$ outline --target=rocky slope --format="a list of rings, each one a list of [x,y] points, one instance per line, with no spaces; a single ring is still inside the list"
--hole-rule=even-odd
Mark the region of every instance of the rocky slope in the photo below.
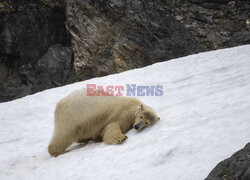
[[[244,44],[250,44],[250,1],[244,1],[236,0],[238,1],[223,0],[188,0],[184,2],[180,1],[175,1],[175,3],[169,3],[166,7],[169,12],[180,22],[184,24],[186,28],[190,31],[192,35],[199,43],[207,47],[208,50],[215,50],[217,49],[231,47]]]
[[[71,34],[73,39],[73,46],[75,54],[75,62],[74,64],[76,72],[81,79],[96,77],[140,67],[151,64],[156,62],[163,61],[177,57],[200,52],[206,50],[203,46],[197,43],[192,37],[189,31],[166,10],[162,1],[158,0],[150,2],[141,0],[134,1],[126,0],[114,0],[116,1],[96,0],[68,0],[66,5],[67,27]]]
[[[205,180],[221,180],[219,179],[227,180],[249,180],[250,178],[250,143],[248,143],[245,147],[234,154],[229,158],[221,162],[213,169]]]
[[[91,0],[79,1],[69,0],[66,6],[67,26],[73,38],[73,46],[75,53],[75,62],[74,66],[79,77],[83,79],[110,74],[144,66],[156,62],[163,61],[177,57],[202,51],[235,46],[242,44],[246,44],[250,42],[250,34],[248,21],[250,16],[250,6],[249,2],[239,1],[196,1],[192,0],[188,1],[163,1],[159,0],[150,2],[140,1],[123,0],[107,1],[89,1]]]
[[[70,37],[65,28],[64,21],[65,21],[64,8],[63,3],[59,1],[11,0],[4,1],[0,0],[0,5],[0,102],[6,101],[27,95],[49,88],[54,87],[76,81],[73,69],[73,53],[70,44]],[[62,44],[60,45],[52,46],[56,44]]]

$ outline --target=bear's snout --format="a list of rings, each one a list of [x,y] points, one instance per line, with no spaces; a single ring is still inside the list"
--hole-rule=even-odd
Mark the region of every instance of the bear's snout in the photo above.
[[[134,125],[134,129],[139,130],[141,130],[143,127],[143,123],[141,122],[139,122]]]
[[[134,127],[137,131],[139,129],[139,125],[135,125]]]

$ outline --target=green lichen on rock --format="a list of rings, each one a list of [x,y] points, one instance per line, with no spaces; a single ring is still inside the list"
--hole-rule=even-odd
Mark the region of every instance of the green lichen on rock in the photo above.
[[[0,14],[4,14],[12,11],[12,6],[7,2],[0,2]]]
[[[43,4],[44,4],[52,8],[61,8],[63,3],[62,0],[42,0]]]

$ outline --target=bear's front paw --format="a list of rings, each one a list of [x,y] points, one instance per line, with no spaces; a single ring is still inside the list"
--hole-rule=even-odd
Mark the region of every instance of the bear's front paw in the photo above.
[[[122,134],[119,135],[113,138],[110,142],[110,144],[119,144],[125,141],[128,137],[126,135]]]

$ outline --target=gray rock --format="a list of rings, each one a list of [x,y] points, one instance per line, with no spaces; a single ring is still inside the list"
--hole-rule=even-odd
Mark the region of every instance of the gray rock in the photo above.
[[[229,158],[221,162],[210,172],[208,176],[205,180],[249,180],[250,178],[250,143],[248,143],[245,147],[234,154]]]
[[[176,18],[176,20],[180,21],[184,18],[181,16],[177,15]]]
[[[48,50],[49,47],[55,44],[59,43],[66,46],[70,43],[70,35],[67,31],[64,24],[65,19],[64,8],[64,4],[62,0],[39,0],[35,1],[31,0],[0,0],[0,82],[0,102],[6,101],[25,96],[25,95],[34,93],[47,88],[54,87],[67,83],[74,82],[76,79],[74,74],[72,65],[73,57],[72,52],[69,47],[64,47],[53,46],[49,51],[50,56],[52,57],[46,56],[47,60],[50,60],[54,67],[49,66],[52,64],[46,64],[46,60],[41,58]],[[58,52],[66,53],[65,57]],[[58,58],[62,58],[60,62],[58,62]]]
[[[198,44],[182,24],[169,14],[161,0],[147,2],[140,0],[136,1],[130,0],[118,0],[114,1],[94,0],[68,0],[66,5],[67,27],[73,38],[73,45],[75,61],[74,65],[77,74],[81,79],[85,79],[119,72],[148,65],[157,62],[163,61],[182,56],[199,52],[206,50],[203,46]]]
[[[231,47],[250,43],[249,36],[249,28],[250,21],[246,20],[250,17],[250,1],[241,1],[219,0],[221,1],[213,0],[203,0],[199,1],[195,0],[187,0],[176,3],[169,3],[166,7],[168,12],[169,12],[174,16],[180,16],[184,18],[180,21],[188,28],[192,35],[200,44],[205,46],[209,50],[214,50],[218,49]]]
[[[13,73],[5,78],[4,82],[0,83],[0,99],[2,102],[22,97],[26,95],[35,93],[45,89],[61,86],[67,84],[78,81],[78,80],[73,69],[73,52],[71,47],[64,46],[57,44],[49,48],[48,52],[46,53],[33,65],[31,63],[21,66],[18,71]]]
[[[58,43],[64,43],[70,40],[68,37],[69,36],[66,30],[64,25],[65,17],[63,8],[52,8],[42,3],[42,1],[33,1],[25,0],[13,1],[4,1],[0,4],[3,4],[11,10],[10,12],[2,10],[0,21],[0,57],[1,61],[12,66],[17,65],[15,66],[36,62],[48,49],[51,45]]]
[[[73,64],[73,52],[71,48],[70,47],[66,47],[59,44],[58,44],[49,48],[48,52],[42,57],[40,58],[34,66],[34,75],[40,77],[36,77],[37,80],[33,81],[34,82],[32,91],[37,92],[41,90],[50,88],[64,85],[75,81],[76,80],[76,76],[74,75]],[[32,82],[32,79],[34,76],[29,76],[29,74],[25,77]]]
[[[23,82],[20,76],[17,72],[15,72],[13,73],[7,77],[5,79],[4,84],[2,81],[0,84],[0,102],[3,102],[11,100],[22,97],[28,94],[31,94],[31,88],[32,88],[31,84],[27,84],[23,83]]]

